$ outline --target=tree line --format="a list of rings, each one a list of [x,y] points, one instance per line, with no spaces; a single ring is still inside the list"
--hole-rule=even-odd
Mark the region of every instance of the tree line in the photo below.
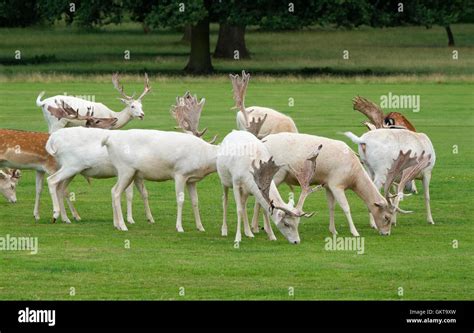
[[[474,0],[412,0],[408,1],[380,0],[247,0],[98,0],[0,0],[0,27],[23,27],[41,24],[53,24],[60,21],[88,28],[120,23],[126,18],[142,24],[145,34],[154,29],[182,29],[183,39],[190,42],[190,56],[184,71],[195,74],[204,74],[212,72],[212,57],[219,58],[240,59],[251,58],[251,53],[246,46],[245,37],[246,27],[252,26],[271,31],[302,29],[311,26],[331,26],[349,28],[365,25],[373,27],[385,27],[409,25],[419,25],[428,28],[437,25],[445,28],[448,46],[455,46],[454,34],[450,25],[459,22],[474,23]],[[217,44],[212,55],[210,48],[210,23],[219,23],[219,28]]]

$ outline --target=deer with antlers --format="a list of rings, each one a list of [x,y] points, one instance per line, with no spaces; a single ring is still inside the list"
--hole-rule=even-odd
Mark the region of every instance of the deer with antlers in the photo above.
[[[419,171],[409,180],[405,179],[397,185],[397,190],[399,194],[402,190],[402,186],[415,179],[422,179],[428,224],[434,224],[430,206],[430,195],[429,188],[432,172],[436,159],[434,148],[427,134],[410,131],[405,129],[378,129],[366,133],[359,137],[349,131],[344,133],[347,137],[357,144],[360,157],[375,185],[379,189],[385,185],[386,193],[388,193],[389,186],[394,182],[392,174],[395,171],[390,171],[392,168],[393,161],[399,159],[399,151],[409,151],[423,160],[418,165],[424,167],[419,170],[413,169]],[[422,156],[429,156],[429,163],[423,162],[426,158]],[[371,217],[371,219],[371,227],[377,227]],[[394,168],[400,172],[400,166]],[[398,211],[404,213],[404,211],[398,209]]]
[[[112,119],[117,118],[111,128],[116,129],[121,128],[134,118],[143,119],[144,115],[142,104],[143,97],[150,92],[151,89],[147,73],[145,73],[145,80],[144,91],[136,100],[133,96],[129,96],[124,93],[124,89],[119,80],[119,76],[116,72],[112,78],[112,83],[121,95],[120,101],[125,104],[125,108],[119,112],[115,112],[103,104],[89,101],[77,97],[62,95],[58,95],[41,100],[45,92],[41,92],[37,98],[36,104],[43,109],[43,114],[48,125],[48,131],[51,133],[61,128],[76,126],[86,126],[88,122],[88,116],[92,116],[89,112],[93,109],[95,120],[107,118]],[[71,115],[58,117],[48,108],[57,108],[57,100],[63,101],[77,111],[77,116]]]
[[[354,152],[342,141],[312,135],[295,133],[280,133],[269,135],[262,140],[263,145],[274,158],[276,163],[282,166],[273,179],[277,186],[283,183],[291,186],[304,184],[319,185],[325,189],[329,210],[329,232],[336,234],[334,210],[336,201],[344,212],[353,236],[360,236],[353,222],[349,204],[345,194],[345,190],[352,190],[361,198],[374,217],[381,235],[388,235],[390,231],[387,223],[392,219],[392,211],[389,204],[375,186]],[[303,182],[297,171],[302,169],[315,146],[324,146],[319,155],[318,166],[311,178],[309,176]],[[252,221],[252,228],[254,232],[259,232],[258,219],[260,206],[256,206]],[[302,192],[308,191],[302,186]]]
[[[381,128],[405,128],[411,131],[416,132],[415,128],[408,120],[404,115],[398,112],[391,112],[385,115],[380,107],[368,99],[358,96],[353,99],[353,109],[360,112],[366,116],[370,121],[362,123],[370,130]]]
[[[234,109],[238,109],[237,116],[237,129],[249,131],[252,121],[259,119],[266,119],[265,123],[262,123],[260,128],[257,133],[257,137],[260,139],[270,134],[284,132],[290,132],[297,133],[298,131],[294,121],[289,117],[273,109],[264,107],[257,106],[245,107],[245,98],[246,92],[251,75],[242,70],[242,76],[229,74],[233,89],[233,96],[235,103]]]
[[[269,216],[280,231],[290,243],[296,244],[300,243],[298,228],[301,217],[311,217],[312,213],[304,213],[303,208],[304,202],[307,196],[315,190],[309,187],[308,181],[312,176],[316,167],[316,159],[321,149],[321,145],[306,156],[307,162],[298,174],[303,191],[296,206],[292,202],[286,203],[282,198],[273,180],[273,176],[280,170],[280,166],[276,163],[262,142],[253,135],[245,131],[233,131],[224,138],[219,148],[217,159],[217,171],[223,187],[223,216],[222,235],[227,237],[227,215],[228,189],[232,187],[237,207],[237,230],[234,242],[241,242],[241,225],[243,220],[244,232],[247,237],[254,237],[249,224],[246,207],[248,196],[253,195],[255,199],[264,209],[265,222],[264,227],[271,241],[276,239],[269,221]]]

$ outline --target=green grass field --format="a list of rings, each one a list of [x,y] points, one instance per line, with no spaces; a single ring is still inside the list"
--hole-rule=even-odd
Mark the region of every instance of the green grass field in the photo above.
[[[474,100],[472,82],[386,82],[380,80],[332,82],[318,79],[264,78],[251,80],[246,104],[273,107],[293,117],[301,132],[345,140],[338,132],[350,130],[359,134],[365,130],[360,126],[363,116],[352,110],[351,98],[360,95],[376,101],[385,93],[421,95],[421,110],[418,114],[402,109],[419,130],[429,135],[436,149],[437,160],[431,185],[432,210],[436,225],[426,224],[422,194],[403,200],[403,208],[415,210],[414,214],[400,217],[390,237],[382,237],[369,227],[367,213],[361,201],[352,193],[348,194],[355,223],[365,242],[365,253],[324,250],[324,239],[329,236],[327,207],[324,192],[315,193],[307,202],[305,209],[317,211],[317,215],[300,225],[301,245],[291,246],[276,229],[278,241],[270,243],[262,231],[253,239],[244,238],[239,249],[234,248],[233,239],[236,222],[235,204],[230,200],[230,232],[228,238],[220,237],[221,213],[221,190],[216,173],[207,177],[198,186],[201,213],[206,232],[195,231],[190,202],[186,200],[184,214],[184,235],[175,231],[176,207],[173,182],[147,183],[156,224],[146,224],[142,203],[137,193],[134,202],[135,225],[129,226],[129,232],[113,230],[110,190],[115,180],[93,180],[90,186],[79,176],[69,187],[76,195],[76,205],[82,217],[81,222],[51,224],[51,204],[46,187],[43,194],[40,223],[35,223],[32,214],[34,199],[34,172],[24,171],[18,190],[18,204],[12,205],[0,199],[0,235],[39,237],[39,254],[33,255],[24,252],[0,251],[0,299],[282,299],[474,299],[473,195],[474,175],[471,170],[474,160],[472,107]],[[235,125],[235,113],[229,110],[232,105],[230,84],[225,76],[209,78],[152,78],[153,92],[144,100],[145,120],[132,122],[126,127],[171,130],[174,125],[168,111],[176,96],[189,90],[207,99],[200,126],[208,128],[208,136],[218,133],[220,141]],[[45,89],[48,96],[61,93],[95,95],[96,99],[114,108],[120,107],[108,76],[93,80],[68,78],[60,81],[54,77],[44,80],[39,76],[26,82],[3,77],[0,86],[0,121],[3,128],[45,131],[46,127],[40,109],[35,106],[36,95]],[[340,236],[350,236],[346,220],[339,208],[336,212],[336,225]],[[124,82],[127,91],[140,91],[143,83],[136,77],[128,77]],[[110,63],[103,71],[117,70],[116,64]],[[463,67],[463,72],[472,73],[472,63]],[[13,65],[2,69],[3,73],[16,71]],[[295,107],[288,107],[289,97],[295,98]],[[283,185],[279,188],[285,196],[289,188]],[[185,296],[178,295],[181,287],[185,288]],[[70,296],[70,287],[75,288],[75,296]],[[294,287],[294,296],[289,295],[289,287]],[[459,241],[458,249],[452,246],[454,240]],[[19,71],[28,70],[27,66],[18,66]],[[453,146],[458,146],[458,154],[453,154]],[[130,249],[125,248],[125,241],[130,241]],[[403,288],[403,296],[399,296],[399,287]]]
[[[452,26],[457,45],[453,48],[447,47],[447,39],[444,28],[436,26],[431,29],[420,27],[403,27],[380,29],[364,27],[349,31],[344,30],[313,28],[301,31],[279,32],[264,32],[250,28],[246,35],[247,46],[251,53],[252,60],[212,60],[217,72],[238,71],[244,68],[254,73],[258,72],[274,74],[285,73],[308,75],[312,74],[363,75],[425,74],[440,73],[447,75],[474,75],[474,25],[458,24]],[[97,31],[82,31],[75,28],[57,27],[53,30],[47,28],[25,29],[0,29],[0,74],[15,75],[19,73],[44,72],[81,74],[88,73],[100,73],[109,75],[112,71],[135,73],[139,71],[151,73],[180,74],[187,62],[189,45],[180,41],[183,33],[168,31],[156,31],[145,35],[137,24],[126,24],[119,26],[109,26]],[[217,38],[217,26],[212,25],[211,34],[211,50],[213,52]],[[124,60],[124,50],[130,51],[131,60]],[[349,60],[343,60],[343,50],[349,51]],[[453,60],[452,51],[457,49],[459,60]],[[15,51],[21,51],[21,60],[15,59]]]

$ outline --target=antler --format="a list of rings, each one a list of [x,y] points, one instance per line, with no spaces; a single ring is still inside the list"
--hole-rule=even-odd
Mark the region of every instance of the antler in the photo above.
[[[133,97],[126,95],[123,90],[124,90],[123,85],[120,84],[119,80],[119,76],[118,72],[116,73],[114,73],[112,77],[112,82],[115,88],[116,89],[117,89],[124,98],[129,100],[132,99],[133,99]]]
[[[260,131],[263,124],[267,118],[268,114],[265,114],[263,118],[257,117],[259,118],[253,118],[249,124],[248,128],[247,126],[247,131],[253,134],[258,138],[258,135]]]
[[[376,128],[380,128],[384,127],[384,116],[383,112],[378,105],[362,97],[358,96],[353,99],[353,109],[358,111],[364,114]]]
[[[238,74],[234,75],[230,74],[229,76],[233,87],[233,98],[236,104],[233,109],[237,108],[241,111],[244,117],[245,121],[245,127],[249,127],[248,113],[245,107],[245,96],[248,84],[250,79],[250,75],[243,70],[242,73],[242,78],[240,78]]]
[[[276,165],[272,157],[266,162],[260,160],[258,169],[255,164],[255,160],[252,161],[253,172],[251,171],[256,184],[260,191],[263,197],[267,202],[270,206],[271,212],[275,207],[272,200],[271,200],[269,195],[271,183],[275,174],[276,174],[281,167]]]
[[[303,167],[299,171],[292,170],[293,174],[297,179],[301,187],[301,192],[296,208],[301,211],[303,210],[303,206],[306,199],[310,194],[316,191],[321,188],[321,186],[317,186],[312,189],[310,185],[316,170],[316,160],[322,148],[322,144],[302,163],[304,163]]]
[[[395,159],[387,173],[386,180],[384,186],[384,192],[387,202],[391,202],[390,197],[390,188],[393,182],[402,175],[403,171],[411,166],[415,165],[416,161],[416,156],[410,157],[412,151],[408,150],[405,154],[401,149],[398,156],[396,159]]]
[[[171,113],[177,122],[178,126],[183,130],[189,132],[198,137],[202,137],[207,130],[207,127],[202,131],[198,131],[200,117],[205,101],[203,97],[199,103],[197,97],[198,96],[192,96],[188,91],[181,97],[176,97],[176,105],[172,106]]]
[[[86,121],[85,127],[90,127],[108,129],[112,128],[116,124],[118,120],[117,118],[100,118],[94,117],[94,113],[92,107],[88,107],[86,115],[79,114],[79,109],[75,110],[65,102],[62,100],[59,102],[55,101],[58,108],[48,106],[48,110],[55,116],[59,118],[57,119],[66,118],[72,120]]]
[[[401,179],[397,187],[397,193],[403,193],[403,189],[405,188],[406,184],[412,181],[420,172],[431,164],[430,160],[431,158],[431,154],[425,155],[425,151],[422,151],[421,155],[417,160],[415,165],[407,168],[403,171]],[[416,155],[414,156],[415,160],[416,160]]]
[[[59,102],[55,99],[56,108],[52,106],[48,105],[47,110],[54,116],[59,120],[63,118],[72,119],[76,119],[77,115],[77,111],[76,111],[62,100]]]
[[[149,83],[149,79],[147,74],[146,72],[144,76],[145,78],[144,90],[143,92],[138,98],[138,100],[141,100],[145,95],[151,91],[151,87]]]

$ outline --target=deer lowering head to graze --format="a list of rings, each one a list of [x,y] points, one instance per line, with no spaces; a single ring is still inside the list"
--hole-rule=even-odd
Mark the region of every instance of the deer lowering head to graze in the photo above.
[[[24,170],[36,170],[36,193],[35,204],[33,213],[36,220],[40,220],[39,211],[40,198],[43,186],[44,173],[52,174],[58,170],[58,166],[56,160],[45,149],[46,143],[49,137],[48,133],[4,129],[0,129],[0,167],[6,167]],[[80,220],[80,217],[67,196],[66,199],[75,220]],[[54,209],[58,210],[61,208],[54,205],[56,204],[63,205],[63,202],[57,203],[52,196]],[[69,219],[64,215],[60,215],[63,221],[69,223]],[[53,216],[53,223],[59,216]]]
[[[262,140],[263,144],[278,165],[283,165],[274,177],[274,181],[277,186],[284,182],[289,185],[300,185],[305,183],[309,185],[322,185],[326,192],[329,209],[329,229],[331,233],[337,234],[334,217],[335,203],[339,204],[343,211],[349,224],[352,235],[360,236],[353,222],[349,205],[344,191],[349,189],[355,192],[364,202],[368,209],[373,215],[380,234],[385,235],[390,233],[390,222],[392,215],[389,204],[377,189],[355,154],[344,142],[327,138],[305,134],[291,133],[270,134]],[[316,147],[320,145],[324,148],[319,152],[318,166],[312,176],[306,175],[304,183],[296,170],[301,170]],[[258,233],[258,225],[259,205],[254,212],[254,216],[252,221],[253,231]],[[303,193],[307,191],[303,186]]]
[[[63,95],[58,95],[42,100],[41,99],[45,92],[40,93],[36,101],[37,106],[41,107],[48,126],[49,134],[63,127],[83,126],[100,127],[98,123],[96,126],[91,126],[91,122],[89,118],[93,109],[95,121],[102,118],[101,123],[106,119],[110,119],[111,123],[115,117],[116,121],[111,125],[111,129],[116,129],[121,128],[134,118],[144,119],[144,114],[142,104],[142,99],[151,89],[147,74],[145,74],[145,83],[143,93],[137,98],[125,94],[123,86],[120,83],[118,74],[117,73],[112,76],[112,82],[114,86],[119,92],[121,96],[120,100],[125,104],[125,108],[121,112],[116,112],[101,103],[92,102],[87,100],[71,96]],[[49,110],[47,108],[58,108],[57,101],[62,101],[76,111],[78,116],[71,115],[65,116],[60,110],[58,114],[55,109]]]
[[[202,111],[205,101],[204,97],[198,103],[198,99],[196,95],[192,96],[188,91],[181,97],[176,97],[176,105],[173,105],[170,111],[172,116],[177,121],[178,128],[182,128],[183,132],[191,134],[201,139],[207,130],[207,128],[199,132],[199,122]],[[217,134],[209,143],[213,144],[217,138]]]
[[[16,203],[17,200],[16,195],[16,187],[21,176],[21,171],[17,169],[10,169],[6,169],[0,170],[0,192],[5,198],[8,202],[12,203]]]
[[[242,70],[242,76],[229,74],[233,89],[233,96],[235,103],[234,109],[238,109],[237,116],[237,128],[241,130],[249,131],[249,126],[254,119],[266,119],[265,123],[262,123],[261,129],[258,132],[258,138],[260,139],[270,134],[284,132],[292,132],[297,133],[298,131],[294,122],[291,118],[275,110],[265,107],[253,106],[246,108],[245,105],[245,98],[246,92],[251,75]]]
[[[258,203],[264,208],[265,229],[271,241],[276,239],[269,222],[269,215],[279,230],[290,243],[298,244],[300,240],[298,229],[301,217],[309,217],[313,215],[303,212],[303,205],[307,196],[315,190],[309,187],[308,179],[314,174],[316,166],[316,159],[322,147],[315,146],[305,157],[306,164],[301,168],[297,169],[298,179],[304,189],[295,207],[293,201],[285,204],[273,180],[273,176],[280,170],[280,165],[276,163],[262,142],[253,135],[245,131],[233,131],[224,138],[219,148],[217,159],[217,169],[223,188],[223,216],[222,235],[227,237],[227,213],[228,189],[232,187],[237,207],[237,230],[234,242],[241,242],[241,225],[243,220],[245,236],[254,237],[247,216],[246,205],[249,195],[253,195]]]
[[[365,115],[369,120],[369,122],[364,122],[365,125],[371,130],[379,128],[405,128],[411,131],[417,132],[415,128],[408,120],[405,116],[400,113],[396,112],[391,112],[385,115],[379,106],[365,98],[358,96],[353,99],[353,106],[354,110],[358,111]]]
[[[406,179],[422,179],[427,216],[428,223],[434,224],[431,212],[429,188],[432,170],[435,164],[436,158],[434,148],[428,136],[423,133],[419,133],[403,129],[378,129],[367,132],[359,137],[350,132],[343,133],[349,138],[358,145],[358,149],[361,159],[377,189],[380,189],[387,181],[391,183],[389,171],[392,169],[393,162],[397,160],[400,156],[400,151],[408,151],[419,158],[426,156],[419,162],[418,167],[423,166],[415,176]],[[410,182],[407,180],[398,185],[398,193],[401,192],[400,186]],[[376,227],[372,220],[371,221],[371,226]],[[425,162],[428,157],[429,163]],[[401,168],[397,168],[399,173]]]

